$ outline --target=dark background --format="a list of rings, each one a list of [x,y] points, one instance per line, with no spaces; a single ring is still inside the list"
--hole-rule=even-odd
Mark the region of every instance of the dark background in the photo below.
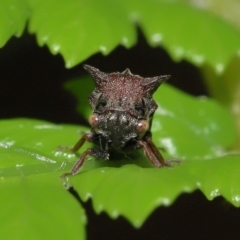
[[[63,82],[87,74],[80,65],[70,69],[65,68],[63,58],[59,55],[53,57],[46,47],[39,48],[34,37],[26,33],[20,39],[12,38],[4,48],[0,49],[0,76],[1,80],[0,95],[0,119],[22,117],[42,119],[58,123],[86,124],[85,120],[75,111],[77,101],[62,88]],[[161,207],[154,211],[144,224],[141,229],[134,229],[123,217],[113,221],[104,213],[97,215],[93,212],[91,201],[84,203],[88,217],[87,233],[89,239],[205,239],[240,239],[240,210],[227,203],[223,198],[219,197],[212,201],[208,201],[199,190],[191,194],[182,194],[171,207]],[[130,68],[131,72],[146,77],[168,74],[172,75],[169,83],[195,96],[208,95],[207,91],[204,86],[203,80],[197,68],[184,61],[177,63],[173,62],[165,51],[161,48],[150,48],[143,37],[142,33],[138,31],[138,44],[129,50],[119,46],[109,55],[105,57],[100,54],[96,54],[84,62],[107,72],[120,71]]]

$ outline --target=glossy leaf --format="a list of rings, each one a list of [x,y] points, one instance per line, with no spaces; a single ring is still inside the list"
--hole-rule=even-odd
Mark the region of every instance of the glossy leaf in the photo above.
[[[95,211],[98,213],[105,211],[113,218],[117,218],[120,214],[125,217],[136,227],[140,227],[143,222],[154,209],[159,206],[169,206],[177,198],[180,193],[193,191],[196,188],[194,180],[191,176],[184,171],[184,166],[177,166],[173,169],[165,169],[143,168],[139,166],[126,164],[119,168],[109,167],[97,169],[88,172],[84,172],[78,176],[71,179],[71,181],[85,201],[90,198],[92,198]]]
[[[87,131],[84,127],[56,125],[38,120],[15,119],[11,120],[0,121],[0,164],[1,188],[6,197],[0,199],[2,218],[0,218],[2,236],[7,239],[14,238],[16,233],[9,230],[17,224],[21,226],[20,235],[24,238],[30,238],[35,234],[41,238],[49,239],[53,236],[67,236],[63,238],[78,238],[83,239],[85,218],[80,206],[65,191],[59,178],[61,174],[70,170],[79,155],[55,151],[60,142],[70,146],[78,140],[78,131]],[[149,214],[158,206],[164,205],[168,206],[183,192],[191,192],[199,187],[209,199],[221,195],[236,206],[240,205],[240,191],[239,187],[240,181],[237,170],[240,166],[239,155],[228,155],[216,158],[208,159],[201,158],[195,159],[188,158],[182,161],[182,166],[175,165],[173,169],[154,169],[147,159],[139,152],[127,159],[104,161],[90,157],[85,163],[80,174],[69,179],[84,201],[92,197],[94,209],[98,212],[105,211],[113,218],[123,215],[136,227],[140,227]],[[154,135],[156,141],[160,142],[160,136],[155,128]],[[79,152],[83,151],[90,145],[86,144]],[[14,220],[11,213],[14,209]],[[195,141],[197,137],[191,139]],[[11,205],[7,204],[11,200]],[[171,136],[173,140],[175,136]],[[223,145],[227,144],[223,141]]]
[[[1,239],[51,239],[55,238],[62,239],[85,239],[85,231],[86,217],[84,211],[74,198],[73,199],[63,187],[59,177],[59,170],[64,166],[64,162],[53,157],[55,153],[56,143],[53,139],[65,137],[71,132],[72,127],[66,128],[68,133],[61,134],[61,127],[44,122],[19,119],[13,120],[0,121],[0,182],[0,188],[1,192],[0,205],[1,214],[0,221]],[[18,230],[13,232],[17,225]]]
[[[194,161],[190,163],[187,167],[189,171],[194,177],[196,179],[196,183],[199,188],[206,196],[210,200],[211,200],[218,196],[223,196],[235,206],[238,207],[240,206],[240,192],[239,181],[240,183],[239,169],[240,155],[232,153],[233,154],[228,154],[221,157],[212,159],[209,161]]]
[[[30,13],[29,8],[29,7],[26,0],[1,0],[0,17],[1,21],[0,22],[0,48],[4,46],[9,39],[13,36],[21,36],[24,30],[27,19]]]
[[[121,214],[131,221],[136,227],[140,227],[148,214],[155,208],[160,205],[168,205],[172,203],[178,195],[177,192],[191,192],[199,186],[210,200],[220,194],[230,201],[236,206],[240,205],[238,198],[239,190],[236,183],[234,191],[230,190],[233,182],[231,176],[236,176],[236,170],[239,166],[240,155],[231,156],[227,155],[223,157],[225,150],[233,144],[237,136],[232,117],[225,109],[221,107],[213,100],[205,98],[194,98],[169,86],[164,83],[155,94],[154,98],[158,103],[159,107],[155,114],[153,124],[153,137],[156,144],[166,149],[165,158],[179,157],[183,162],[182,166],[175,166],[173,170],[165,169],[153,169],[140,159],[120,161],[113,163],[107,162],[105,166],[114,167],[120,167],[119,169],[107,168],[102,168],[80,174],[71,180],[79,192],[83,199],[92,198],[96,212],[107,211],[109,215],[114,218]],[[84,79],[71,81],[66,84],[66,88],[71,91],[79,100],[78,110],[87,117],[86,113],[90,115],[90,108],[86,112],[86,96],[90,94],[87,90],[94,89],[93,82],[88,78]],[[207,169],[209,165],[213,173],[213,184],[211,181],[211,172]],[[222,181],[223,171],[225,175],[224,179],[230,179],[224,182],[225,186]],[[225,171],[226,167],[225,165],[229,166],[229,171]],[[83,92],[82,86],[88,86]],[[136,165],[125,165],[127,163]],[[216,167],[217,172],[213,172]],[[210,184],[206,184],[205,179]]]
[[[153,124],[153,129],[156,123],[158,131],[162,130],[163,133],[159,133],[160,142],[164,144],[163,146],[170,152],[176,152],[177,156],[179,154],[185,158],[194,158],[196,159],[201,158],[208,159],[217,156],[221,156],[224,151],[224,148],[230,147],[237,138],[237,134],[233,118],[228,111],[220,106],[217,102],[212,99],[209,99],[205,97],[194,98],[166,84],[161,86],[154,96],[155,100],[158,102],[159,106],[155,116],[155,120]],[[169,136],[174,136],[174,142],[169,141]],[[175,145],[180,147],[174,147]]]
[[[180,192],[191,192],[199,187],[209,200],[221,195],[234,205],[240,207],[240,190],[239,186],[240,182],[239,172],[240,162],[240,155],[227,155],[220,158],[214,158],[210,160],[185,160],[181,166],[177,166],[173,169],[162,169],[144,168],[134,165],[125,165],[120,168],[102,168],[82,173],[77,176],[72,178],[71,181],[78,191],[84,200],[91,198],[93,199],[93,205],[96,212],[106,211],[112,218],[116,218],[120,215],[124,216],[137,227],[140,227],[143,222],[146,218],[156,207],[161,205],[168,206],[176,199]]]
[[[83,210],[75,200],[70,198],[62,186],[57,174],[53,172],[50,174],[38,174],[34,176],[25,177],[24,175],[18,177],[1,178],[1,186],[0,188],[2,193],[1,202],[1,215],[0,219],[1,223],[1,235],[3,239],[51,239],[55,238],[62,239],[74,238],[77,239],[85,239],[85,226],[86,218]],[[21,169],[20,165],[18,170],[21,175]],[[17,227],[17,231],[12,231]],[[24,162],[24,158],[22,158],[22,162]]]

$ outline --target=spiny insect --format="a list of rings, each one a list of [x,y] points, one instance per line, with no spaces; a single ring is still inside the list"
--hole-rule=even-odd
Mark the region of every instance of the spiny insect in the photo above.
[[[153,100],[152,95],[165,80],[169,79],[170,75],[164,75],[147,78],[143,78],[137,75],[133,75],[128,68],[122,73],[116,72],[107,74],[94,67],[85,64],[84,67],[92,76],[95,82],[95,88],[88,100],[92,109],[92,113],[89,118],[89,122],[91,126],[91,131],[83,135],[80,140],[76,143],[74,147],[70,148],[62,146],[58,149],[66,149],[75,152],[87,141],[91,142],[99,146],[101,149],[90,148],[84,151],[70,172],[62,175],[62,178],[68,176],[77,174],[84,162],[87,155],[108,160],[112,151],[123,152],[132,151],[141,148],[143,148],[145,154],[154,166],[158,168],[165,166],[170,167],[172,162],[180,162],[176,159],[165,161],[158,149],[153,142],[151,138],[151,126],[154,113],[158,107],[155,101]]]

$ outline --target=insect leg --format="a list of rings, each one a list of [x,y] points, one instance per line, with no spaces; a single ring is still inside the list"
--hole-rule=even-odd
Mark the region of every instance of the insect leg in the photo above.
[[[144,150],[145,155],[146,155],[153,165],[158,168],[161,167],[162,164],[160,162],[156,157],[153,152],[148,145],[146,141],[140,140],[137,143],[138,147],[142,147]],[[161,161],[162,161],[166,162],[163,159],[163,157]]]
[[[143,140],[138,140],[137,144],[138,146],[143,148],[144,150],[144,152],[153,165],[158,168],[166,166],[168,167],[172,167],[172,162],[180,163],[180,161],[176,159],[168,160],[169,161],[164,160],[163,156],[161,154],[158,149],[155,145],[151,139],[152,138],[147,138]]]
[[[74,152],[78,151],[82,146],[85,142],[86,141],[92,142],[92,140],[95,135],[94,133],[90,132],[91,133],[87,133],[83,135],[80,139],[73,147],[59,146],[57,150],[66,150]]]
[[[90,148],[85,151],[84,151],[78,160],[69,173],[62,174],[60,178],[65,178],[65,177],[74,175],[78,173],[85,160],[87,156],[88,155],[93,156],[97,158],[101,158],[107,160],[108,160],[109,156],[108,152],[102,150]]]

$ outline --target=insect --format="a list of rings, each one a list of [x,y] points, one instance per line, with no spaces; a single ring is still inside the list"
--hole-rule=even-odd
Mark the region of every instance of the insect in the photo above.
[[[92,113],[89,118],[89,122],[91,126],[91,131],[83,135],[74,147],[70,148],[62,146],[58,149],[66,149],[75,152],[87,141],[99,146],[101,149],[90,148],[83,152],[71,171],[62,175],[61,178],[77,174],[88,155],[108,160],[111,152],[111,151],[124,152],[131,151],[142,148],[145,154],[154,166],[158,168],[166,166],[171,168],[171,163],[180,161],[176,159],[165,161],[152,139],[151,128],[153,116],[158,106],[152,97],[153,94],[164,81],[169,79],[170,75],[163,75],[155,77],[143,78],[137,75],[133,75],[128,68],[122,73],[116,72],[107,74],[94,67],[85,64],[84,67],[92,76],[95,82],[95,88],[88,99],[92,109]]]

